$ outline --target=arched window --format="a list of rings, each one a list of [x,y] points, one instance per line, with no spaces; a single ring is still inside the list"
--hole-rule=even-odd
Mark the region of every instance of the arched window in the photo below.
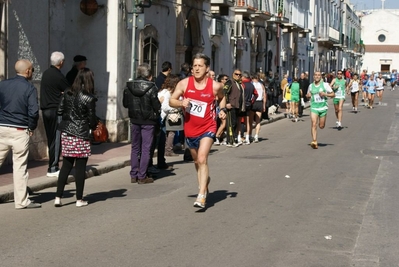
[[[143,55],[143,62],[149,64],[153,72],[153,76],[157,74],[157,68],[158,48],[158,43],[153,37],[149,37],[144,40]]]

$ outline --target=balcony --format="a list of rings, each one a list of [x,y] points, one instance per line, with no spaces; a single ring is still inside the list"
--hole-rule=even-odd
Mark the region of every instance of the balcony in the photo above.
[[[270,12],[267,11],[262,0],[237,0],[236,3],[235,8],[235,12],[237,13],[241,13],[245,16],[250,16],[253,18],[258,17],[259,19],[266,20],[270,18],[271,16]]]
[[[309,11],[299,8],[297,3],[291,2],[289,5],[289,10],[287,18],[289,19],[289,23],[284,23],[285,26],[290,28],[292,29],[288,31],[294,30],[299,32],[302,33],[310,32],[309,25],[309,21],[311,21],[312,17],[312,13]]]
[[[220,6],[233,7],[234,5],[234,0],[212,0],[210,1],[211,5]]]

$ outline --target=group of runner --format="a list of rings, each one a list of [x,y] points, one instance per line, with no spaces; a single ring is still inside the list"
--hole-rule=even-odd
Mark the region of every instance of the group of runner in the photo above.
[[[178,83],[169,103],[173,107],[185,109],[185,120],[184,129],[186,137],[186,142],[193,158],[196,171],[199,188],[199,192],[194,203],[194,207],[205,208],[209,190],[208,186],[210,181],[209,175],[208,158],[210,150],[215,139],[217,131],[215,98],[217,99],[220,110],[218,117],[222,120],[226,120],[226,99],[223,90],[223,84],[209,78],[210,66],[210,58],[203,54],[196,54],[193,59],[193,65],[192,76],[182,80]],[[343,106],[346,94],[351,95],[353,113],[357,113],[358,109],[358,99],[361,91],[366,92],[368,101],[368,107],[372,110],[374,101],[374,96],[377,92],[381,104],[385,81],[381,75],[375,79],[372,73],[369,78],[365,73],[360,80],[358,75],[354,74],[348,82],[342,70],[338,71],[336,77],[329,83],[322,79],[322,74],[319,70],[314,72],[314,81],[309,86],[306,96],[310,101],[311,132],[312,140],[310,144],[313,149],[318,149],[317,134],[317,125],[321,130],[325,127],[328,108],[328,97],[333,98],[335,113],[337,119],[336,126],[339,130],[342,128]]]
[[[311,128],[312,137],[311,148],[318,149],[317,136],[317,123],[319,124],[319,128],[322,129],[325,127],[326,116],[328,108],[327,97],[332,97],[336,116],[337,119],[336,124],[337,129],[342,129],[343,106],[345,99],[345,94],[351,95],[352,111],[357,114],[358,111],[358,102],[360,91],[363,95],[363,99],[366,108],[373,109],[375,94],[379,100],[378,104],[382,103],[384,88],[386,82],[381,73],[380,73],[376,79],[373,72],[369,77],[364,70],[360,80],[358,74],[353,74],[351,79],[347,80],[343,75],[344,75],[342,71],[338,71],[336,77],[329,83],[324,81],[320,72],[316,71],[314,75],[314,82],[310,85],[307,96],[310,100],[311,119],[312,123]]]

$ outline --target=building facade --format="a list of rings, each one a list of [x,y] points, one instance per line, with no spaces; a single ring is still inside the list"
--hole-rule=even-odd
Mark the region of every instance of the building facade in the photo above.
[[[362,17],[362,37],[365,47],[366,54],[364,55],[363,64],[363,69],[366,69],[370,74],[372,71],[379,72],[390,72],[394,69],[399,69],[399,37],[396,33],[395,28],[391,26],[399,24],[399,15],[397,10],[379,9],[381,10],[365,11],[361,13]]]

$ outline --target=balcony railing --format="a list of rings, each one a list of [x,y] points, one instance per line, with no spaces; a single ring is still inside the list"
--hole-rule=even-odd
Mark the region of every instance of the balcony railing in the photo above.
[[[290,16],[287,17],[289,18],[291,23],[295,24],[300,27],[305,29],[309,28],[308,27],[309,14],[311,17],[311,13],[310,12],[305,10],[298,7],[298,4],[291,2],[289,5],[289,12]]]
[[[236,7],[245,7],[250,9],[259,10],[261,7],[260,2],[262,1],[260,0],[237,0],[236,3]]]

